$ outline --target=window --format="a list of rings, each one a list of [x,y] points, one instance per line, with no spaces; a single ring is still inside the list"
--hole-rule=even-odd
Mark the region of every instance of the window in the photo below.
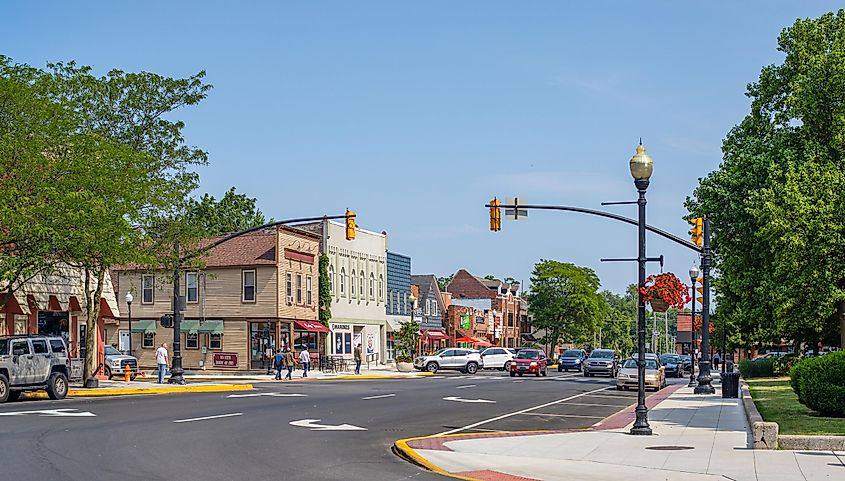
[[[513,321],[513,313],[508,313],[508,327],[512,327],[514,326]]]
[[[46,340],[42,339],[32,340],[33,354],[48,354],[47,344]]]
[[[293,302],[292,287],[292,275],[289,271],[286,274],[286,299],[289,305]]]
[[[303,300],[302,291],[302,276],[301,274],[297,274],[296,279],[296,304],[301,305]]]
[[[186,349],[198,349],[198,333],[186,333]]]
[[[334,268],[331,264],[328,269],[329,281],[329,285],[331,294],[334,295],[335,293],[335,285],[334,272]]]
[[[141,300],[142,304],[150,304],[154,303],[154,298],[155,278],[153,274],[142,274],[142,298]]]
[[[435,298],[431,300],[432,305],[431,309],[432,313],[431,315],[433,316],[437,316],[438,314],[438,306]]]
[[[295,349],[299,350],[305,347],[310,351],[314,351],[317,350],[317,333],[308,331],[295,331]]]
[[[16,341],[12,343],[12,355],[30,355],[30,350],[28,342],[25,340],[20,341]]]
[[[430,315],[431,311],[430,299],[426,299],[424,310],[425,315]]]
[[[211,333],[209,339],[209,348],[212,349],[221,349],[222,347],[222,334],[217,334]]]
[[[345,268],[341,268],[340,275],[339,283],[340,285],[340,294],[341,296],[345,296],[345,287],[346,279]]]
[[[388,331],[386,341],[386,350],[387,360],[390,361],[395,359],[395,333]]]
[[[363,270],[358,274],[360,274],[359,281],[360,279],[359,288],[359,296],[360,298],[364,298],[365,292],[365,279],[364,272]]]
[[[65,344],[60,340],[56,339],[54,340],[50,340],[50,345],[53,352],[54,353],[63,353],[66,351]]]
[[[383,277],[381,274],[379,277],[378,293],[378,297],[379,301],[383,300],[384,298],[384,288]]]
[[[143,336],[142,347],[145,348],[154,348],[154,339],[155,335],[154,333],[150,333],[144,332]]]
[[[404,308],[405,314],[408,314],[408,297],[407,293],[403,293],[404,304]],[[413,309],[413,305],[411,308]]]
[[[375,278],[373,273],[370,274],[369,287],[369,296],[372,301],[374,298],[374,293],[375,291],[374,286],[375,282]]]
[[[351,275],[350,293],[351,297],[352,297],[356,296],[357,292],[356,291],[356,274],[355,270],[352,270]]]
[[[395,312],[394,308],[394,304],[393,302],[394,300],[393,295],[393,291],[392,289],[388,291],[388,293],[387,310],[391,313]]]
[[[306,281],[306,301],[308,305],[312,305],[312,278],[311,276],[307,276]]]
[[[256,298],[255,286],[256,282],[256,274],[255,270],[244,270],[242,273],[242,302],[255,302]]]
[[[186,272],[186,298],[187,303],[198,303],[198,272]]]

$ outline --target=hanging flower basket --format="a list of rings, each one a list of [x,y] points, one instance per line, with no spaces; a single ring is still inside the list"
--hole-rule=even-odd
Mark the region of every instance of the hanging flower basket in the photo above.
[[[672,273],[664,273],[656,275],[652,275],[647,278],[644,286],[639,290],[643,297],[645,302],[649,303],[655,312],[664,312],[670,308],[682,309],[691,299],[689,292],[689,287],[681,282],[679,278]]]

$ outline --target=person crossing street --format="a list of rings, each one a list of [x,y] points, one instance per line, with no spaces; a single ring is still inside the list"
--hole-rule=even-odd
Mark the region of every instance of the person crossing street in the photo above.
[[[295,361],[294,356],[290,348],[285,348],[283,359],[283,363],[287,370],[285,378],[287,380],[292,380],[292,372],[295,365]]]
[[[303,370],[303,378],[307,377],[307,375],[310,365],[310,355],[308,350],[305,348],[300,352],[299,357],[300,363],[302,364]]]
[[[281,372],[284,366],[284,356],[281,348],[279,348],[273,359],[273,367],[275,370],[275,375],[274,380],[281,380]]]

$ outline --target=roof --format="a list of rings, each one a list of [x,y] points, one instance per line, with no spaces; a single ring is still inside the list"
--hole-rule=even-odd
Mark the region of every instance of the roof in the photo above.
[[[203,259],[207,267],[249,266],[258,265],[276,265],[276,251],[277,237],[275,233],[260,232],[253,234],[249,234],[234,238],[212,249]],[[211,243],[224,237],[220,236],[207,240]]]
[[[438,305],[438,310],[441,314],[445,314],[446,309],[439,288],[436,276],[433,274],[429,274],[425,275],[411,275],[411,284],[419,286],[419,298],[423,299],[431,297],[435,299]]]

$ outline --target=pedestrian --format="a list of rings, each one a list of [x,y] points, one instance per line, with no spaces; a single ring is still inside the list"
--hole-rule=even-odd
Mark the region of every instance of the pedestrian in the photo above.
[[[284,366],[287,368],[287,373],[285,377],[286,380],[292,380],[292,372],[295,366],[295,362],[293,354],[289,348],[285,348],[285,351],[283,359]]]
[[[713,362],[715,370],[719,371],[719,365],[721,360],[719,354],[717,353],[715,353],[713,357]]]
[[[355,372],[356,375],[360,375],[360,369],[362,361],[362,351],[360,343],[356,345],[354,350]]]
[[[303,367],[303,378],[307,377],[307,375],[310,365],[310,355],[306,347],[299,353],[299,360]]]
[[[275,370],[275,380],[281,380],[281,372],[283,368],[284,355],[281,348],[279,348],[274,358],[273,362],[273,366]]]
[[[163,385],[168,363],[168,358],[169,356],[166,343],[162,343],[160,347],[156,351],[156,361],[158,368],[158,383]]]

